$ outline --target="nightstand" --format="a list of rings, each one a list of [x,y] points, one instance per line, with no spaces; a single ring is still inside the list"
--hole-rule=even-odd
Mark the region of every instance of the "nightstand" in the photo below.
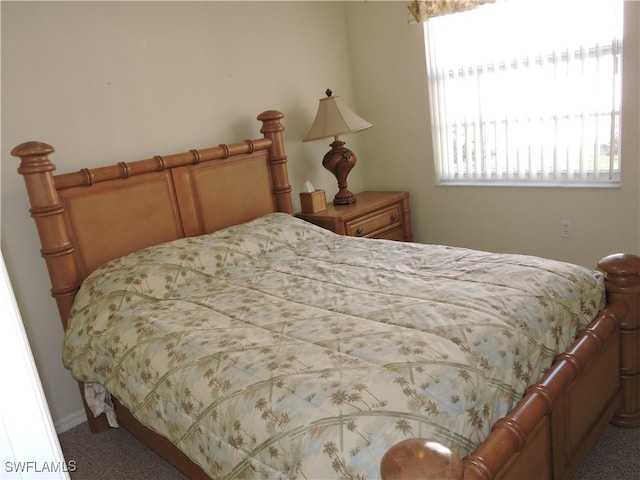
[[[297,217],[342,235],[403,241],[412,241],[412,235],[409,196],[408,192],[396,192],[367,191],[356,194],[356,203],[347,205],[339,205],[327,204],[327,209],[316,213],[296,213]]]

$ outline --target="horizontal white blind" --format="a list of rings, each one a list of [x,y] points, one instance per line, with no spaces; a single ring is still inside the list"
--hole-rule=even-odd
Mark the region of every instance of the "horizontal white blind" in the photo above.
[[[468,12],[432,19],[425,23],[425,34],[437,176],[439,183],[471,183],[549,185],[614,185],[620,182],[620,70],[622,47],[622,0],[512,0],[490,5]]]

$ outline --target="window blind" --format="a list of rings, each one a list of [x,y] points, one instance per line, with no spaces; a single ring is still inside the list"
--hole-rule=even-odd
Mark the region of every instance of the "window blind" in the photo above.
[[[598,0],[574,1],[518,0],[497,3],[463,13],[430,19],[425,25],[425,37],[437,179],[439,183],[473,183],[543,185],[618,185],[620,180],[620,104],[622,37],[622,0]]]

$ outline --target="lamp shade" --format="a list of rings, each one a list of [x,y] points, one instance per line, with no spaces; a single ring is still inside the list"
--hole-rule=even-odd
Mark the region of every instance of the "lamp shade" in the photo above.
[[[339,96],[331,96],[331,91],[327,90],[327,97],[320,99],[318,110],[314,122],[306,136],[303,140],[304,142],[338,135],[342,134],[355,132],[369,128],[373,125],[363,119],[345,105]]]

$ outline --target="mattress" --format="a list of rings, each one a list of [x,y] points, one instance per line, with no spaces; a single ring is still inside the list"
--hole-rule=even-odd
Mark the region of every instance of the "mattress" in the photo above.
[[[603,276],[587,268],[530,256],[491,253],[453,247],[344,237],[285,214],[275,213],[208,235],[182,239],[142,250],[104,265],[86,279],[76,297],[65,336],[63,362],[77,380],[104,387],[148,427],[165,436],[214,478],[378,478],[380,460],[389,447],[409,437],[429,438],[445,444],[464,457],[488,435],[491,426],[517,404],[528,385],[536,381],[555,358],[595,316],[604,298]]]

